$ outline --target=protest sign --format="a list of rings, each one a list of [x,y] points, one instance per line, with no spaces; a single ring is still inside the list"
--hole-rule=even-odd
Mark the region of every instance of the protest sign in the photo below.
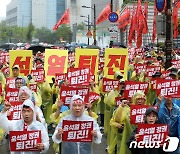
[[[22,113],[21,115],[22,107],[22,102],[18,102],[20,101],[16,102],[10,102],[11,106],[10,110],[9,108],[10,115],[8,117],[9,120],[18,120],[22,119]]]
[[[20,75],[24,76],[28,76],[26,75],[30,74],[32,67],[32,51],[30,50],[11,50],[9,51],[10,65],[10,73],[12,76],[12,69],[11,69],[14,65],[18,65],[20,69]]]
[[[58,73],[67,73],[68,57],[68,51],[66,50],[49,49],[46,49],[45,52],[45,61],[44,65],[46,80],[50,83],[52,83],[52,77],[55,77],[55,74]]]
[[[6,89],[6,94],[5,99],[10,102],[18,102],[19,98],[18,97],[19,89],[13,88],[9,89]]]
[[[103,78],[103,92],[108,92],[114,89],[114,88],[118,88],[120,85],[120,84],[119,80],[110,79],[106,78]]]
[[[161,72],[161,66],[147,66],[146,69],[146,76],[148,77],[152,77],[152,75],[153,75],[157,72]]]
[[[180,80],[172,80],[158,79],[157,82],[156,91],[157,89],[157,95],[160,95],[166,97],[180,97]]]
[[[36,70],[31,70],[31,73],[35,82],[40,83],[44,82],[45,80],[45,71],[42,69],[38,69]]]
[[[141,91],[145,93],[143,94],[147,94],[148,90],[149,83],[145,82],[133,81],[125,81],[125,82],[124,97],[127,98],[132,98],[136,92],[140,90]]]
[[[90,69],[88,68],[73,68],[69,69],[69,70],[67,74],[67,77],[70,82],[70,85],[73,86],[79,86],[77,85],[81,86],[84,85],[88,86],[89,85],[90,75]]]
[[[124,79],[127,79],[127,75],[128,61],[128,51],[127,49],[117,48],[107,48],[105,51],[105,56],[104,73],[104,77],[105,75],[107,79],[108,78],[113,79],[114,77],[114,75],[116,71],[120,71],[124,76]]]
[[[63,105],[69,105],[70,103],[71,98],[75,95],[79,95],[83,98],[84,102],[85,102],[87,103],[89,99],[89,88],[75,87],[66,86],[62,86],[60,92],[60,98],[65,104]]]
[[[63,127],[62,125],[63,131],[62,139],[63,141],[74,142],[92,142],[92,137],[91,132],[93,129],[93,121],[73,121],[63,120]]]
[[[10,89],[15,88],[15,78],[13,77],[7,77],[6,80],[6,89]]]
[[[37,143],[41,143],[41,131],[39,130],[36,130],[32,131],[10,131],[10,150],[13,151],[39,151],[36,147]]]
[[[89,103],[92,103],[100,99],[100,95],[98,93],[94,92],[89,92]]]
[[[130,112],[130,123],[133,124],[144,123],[144,119],[145,113],[147,108],[151,106],[149,105],[131,105],[130,108],[131,109]],[[157,107],[153,107],[156,109],[157,109]]]
[[[31,90],[35,92],[37,92],[37,84],[35,83],[33,84],[29,84],[29,86],[30,90]]]
[[[91,75],[95,75],[95,81],[97,84],[98,80],[98,60],[99,62],[98,57],[99,53],[98,49],[76,49],[75,62],[75,68],[89,68],[91,73]]]

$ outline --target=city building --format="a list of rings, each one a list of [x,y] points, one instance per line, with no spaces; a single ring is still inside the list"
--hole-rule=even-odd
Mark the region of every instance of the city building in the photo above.
[[[7,6],[6,16],[6,20],[9,26],[13,26],[26,27],[32,22],[33,25],[37,28],[45,27],[49,29],[52,29],[53,27],[63,14],[65,10],[65,0],[12,0]]]

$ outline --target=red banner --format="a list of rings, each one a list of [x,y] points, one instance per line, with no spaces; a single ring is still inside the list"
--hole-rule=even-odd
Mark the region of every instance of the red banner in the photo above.
[[[125,27],[129,24],[130,20],[130,12],[129,8],[126,8],[120,17],[119,17],[118,21],[119,25],[118,23],[118,29],[121,29]]]
[[[137,134],[139,134],[138,142],[141,141],[148,142],[157,141],[161,141],[163,143],[166,138],[167,138],[168,134],[168,125],[162,124],[138,124],[138,129]]]
[[[172,62],[172,67],[179,69],[180,69],[180,60],[174,60],[170,61]]]
[[[84,102],[88,102],[89,98],[89,88],[82,88],[76,87],[62,86],[60,92],[60,96],[61,100],[66,104],[63,105],[69,105],[70,103],[71,98],[75,95],[80,95],[84,100]]]
[[[75,56],[73,55],[68,55],[68,63],[73,64],[71,63],[75,62]]]
[[[132,62],[135,56],[135,52],[136,52],[135,48],[128,48],[128,57],[130,62]]]
[[[161,66],[147,66],[146,69],[146,76],[148,77],[152,77],[152,75],[153,75],[157,72],[161,72]]]
[[[79,85],[80,86],[85,85],[89,85],[90,75],[90,69],[88,68],[71,68],[67,74],[68,80],[70,81],[70,85],[75,86]]]
[[[0,64],[9,63],[9,53],[7,52],[1,52],[0,55]]]
[[[1,72],[8,76],[10,75],[10,71],[9,67],[3,67],[1,70]]]
[[[131,81],[125,81],[125,82],[124,97],[127,98],[132,98],[137,91],[139,90],[144,92],[144,94],[147,94],[148,90],[149,83],[145,82]]]
[[[144,123],[144,116],[147,108],[151,106],[147,105],[131,105],[130,108],[131,109],[130,114],[130,122],[131,124],[135,124]],[[157,107],[153,107],[156,109],[157,109]]]
[[[41,143],[41,131],[39,130],[35,130],[37,131],[10,131],[10,150],[13,151],[40,151],[34,147],[38,144],[36,143]]]
[[[100,95],[98,93],[94,92],[89,92],[89,103],[93,103],[93,102],[98,100],[100,97]]]
[[[176,38],[177,38],[178,34],[178,7],[176,3],[175,4],[173,8],[172,20],[173,22],[173,29],[174,33],[173,37]]]
[[[96,24],[99,24],[104,21],[108,18],[109,14],[111,11],[110,3],[107,4],[107,5],[102,11],[96,21]]]
[[[56,73],[55,76],[55,80],[58,85],[60,85],[60,83],[64,80],[66,80],[67,76],[67,74],[63,73]]]
[[[151,85],[151,89],[153,90],[156,90],[157,78],[151,78],[151,83],[150,81]],[[159,78],[158,77],[158,79],[159,79]]]
[[[11,108],[7,111],[10,111],[10,116],[8,116],[8,119],[11,120],[18,120],[22,119],[22,113],[21,115],[22,107],[22,102],[11,102]]]
[[[37,84],[29,84],[29,86],[30,90],[34,91],[36,94],[37,90]]]
[[[134,69],[137,74],[139,74],[143,71],[146,70],[146,64],[134,64]]]
[[[7,77],[9,78],[6,78],[6,89],[10,89],[15,88],[15,78],[11,77]]]
[[[73,121],[63,120],[63,127],[62,125],[63,131],[62,139],[63,141],[74,142],[92,142],[92,137],[91,132],[93,129],[93,121]]]
[[[67,9],[64,13],[60,19],[53,28],[53,30],[57,30],[60,25],[65,24],[69,24],[70,22],[70,16],[69,9]]]
[[[170,71],[163,71],[161,72],[162,74],[162,78],[166,79],[170,79],[172,78],[168,75],[170,75]]]
[[[18,98],[19,89],[14,88],[12,89],[8,89],[6,90],[6,94],[5,99],[10,102],[18,102],[19,99]]]
[[[116,80],[107,78],[103,78],[103,92],[108,92],[114,89],[115,88],[119,87],[120,85],[120,84],[119,80]]]
[[[157,81],[157,85],[156,87],[157,91],[157,95],[160,95],[166,97],[180,97],[180,80],[168,80],[160,79],[158,80]]]
[[[36,70],[31,70],[31,73],[35,82],[40,83],[44,82],[45,80],[45,71],[42,69],[38,69]]]
[[[122,101],[121,103],[121,98],[123,97],[116,97],[115,99],[117,108],[120,104],[121,106]]]

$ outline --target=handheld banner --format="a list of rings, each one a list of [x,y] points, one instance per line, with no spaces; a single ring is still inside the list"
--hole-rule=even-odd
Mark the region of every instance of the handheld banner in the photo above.
[[[98,60],[99,62],[98,57],[99,53],[98,49],[76,49],[75,62],[75,67],[78,68],[89,68],[91,73],[91,75],[95,75],[95,81],[97,84],[98,80]]]
[[[144,123],[144,119],[145,113],[147,108],[151,106],[149,105],[131,105],[130,110],[131,108],[130,115],[130,122],[131,124],[135,124]],[[158,109],[156,108],[158,107],[154,106],[155,109]]]
[[[83,101],[87,103],[89,99],[89,88],[76,87],[62,86],[60,92],[60,98],[65,104],[63,105],[69,105],[70,103],[71,98],[75,95],[79,95],[85,100]]]
[[[125,81],[127,78],[128,61],[128,49],[116,48],[107,48],[105,51],[105,60],[104,71],[104,75],[106,78],[110,78],[113,79],[114,77],[114,75],[116,71],[120,71],[124,76]]]
[[[22,102],[11,102],[11,108],[9,109],[10,113],[10,115],[8,117],[9,120],[18,120],[22,119],[22,113],[21,115],[22,107]]]
[[[144,94],[147,94],[148,90],[149,83],[145,82],[131,81],[125,81],[124,98],[125,97],[126,98],[130,98],[134,96],[135,93],[139,90],[144,92]]]
[[[37,84],[35,83],[33,84],[29,84],[29,86],[30,90],[34,91],[36,94],[37,90]]]
[[[138,124],[138,129],[137,134],[139,134],[138,142],[141,141],[148,142],[157,141],[161,141],[163,143],[166,138],[168,135],[168,125],[162,124]]]
[[[40,83],[44,82],[45,80],[45,71],[42,69],[38,69],[36,70],[31,70],[31,73],[35,82]]]
[[[20,76],[28,76],[26,75],[30,74],[32,67],[32,51],[30,50],[11,50],[9,51],[10,65],[10,73],[12,76],[12,67],[15,65],[19,65],[20,71]]]
[[[52,79],[50,78],[55,77],[56,72],[57,73],[67,73],[68,56],[68,51],[66,50],[49,49],[48,49],[46,49],[45,52],[45,62],[44,67],[46,75],[46,80],[50,83],[52,83]]]
[[[160,95],[166,97],[180,97],[180,80],[170,80],[158,79],[157,82],[156,91],[157,89],[157,95]]]
[[[100,95],[98,93],[94,92],[89,92],[89,103],[92,103],[96,101],[100,98]]]
[[[67,74],[68,80],[70,81],[70,85],[73,86],[75,86],[80,85],[78,86],[84,85],[88,86],[89,85],[90,75],[90,69],[88,68],[73,68],[69,69],[69,70]]]
[[[63,132],[62,139],[63,141],[74,142],[92,142],[92,137],[91,132],[93,129],[93,121],[73,121],[63,120],[63,126],[62,124]]]
[[[34,147],[38,144],[36,143],[41,143],[41,132],[40,130],[36,130],[34,131],[10,131],[10,150],[13,151],[40,151]]]
[[[6,94],[5,99],[10,102],[18,102],[19,99],[18,98],[19,89],[13,88],[11,89],[6,89]]]
[[[161,66],[147,66],[146,69],[146,74],[147,72],[146,76],[148,77],[152,77],[152,75],[153,75],[157,72],[161,72]]]
[[[114,88],[118,88],[120,85],[120,84],[119,80],[110,79],[106,78],[103,78],[103,92],[108,92],[114,89]]]

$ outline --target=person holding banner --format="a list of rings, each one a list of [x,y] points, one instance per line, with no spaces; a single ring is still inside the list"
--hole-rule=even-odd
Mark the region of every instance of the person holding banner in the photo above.
[[[61,143],[62,141],[62,154],[69,154],[73,153],[84,154],[92,154],[92,140],[93,140],[94,143],[100,144],[101,142],[102,135],[100,132],[100,131],[99,127],[96,121],[91,117],[84,114],[85,105],[83,100],[81,96],[77,95],[74,95],[71,99],[70,109],[71,113],[61,119],[52,137],[53,141],[57,143]],[[88,137],[90,134],[90,138],[94,137],[90,140],[87,139],[89,142],[83,140],[84,139],[87,138],[84,136],[77,133],[80,132],[82,133],[80,129],[82,129],[82,124],[80,128],[76,123],[74,126],[78,126],[75,130],[77,131],[73,132],[74,129],[69,127],[68,136],[63,136],[68,128],[68,127],[65,127],[64,123],[67,122],[72,123],[70,122],[74,122],[81,123],[81,121],[86,122],[93,122],[93,125],[91,125],[91,130],[93,131],[88,131]],[[73,143],[73,139],[77,139],[79,142],[75,141]],[[81,138],[82,140],[78,140]]]
[[[149,124],[157,124],[158,122],[158,112],[154,107],[151,107],[147,108],[147,109],[145,113],[144,122],[144,123]],[[161,148],[130,148],[131,152],[131,154],[163,154],[163,152]],[[137,128],[135,128],[132,134],[132,135],[127,143],[128,149],[130,146],[131,142],[136,141],[138,141],[139,135],[138,133],[137,135]]]
[[[126,142],[127,142],[132,132],[132,128],[130,124],[130,118],[129,120],[130,114],[130,108],[131,102],[128,100],[124,98],[121,99],[121,103],[119,106],[114,112],[112,117],[110,121],[111,131],[107,133],[111,134],[110,135],[110,140],[108,150],[108,154],[112,154],[115,153],[116,145],[117,147],[117,154],[130,154],[130,152],[127,146],[126,147]]]
[[[24,86],[20,88],[19,91],[18,97],[20,102],[23,102],[28,99],[32,100],[35,104],[36,114],[36,120],[40,122],[46,126],[46,122],[42,111],[36,104],[35,100],[34,100],[32,92],[27,86]]]
[[[47,131],[43,124],[37,121],[36,118],[36,110],[34,104],[31,100],[28,99],[24,101],[24,102],[22,105],[22,115],[23,119],[19,120],[17,120],[9,121],[7,117],[7,111],[11,108],[11,104],[10,103],[6,101],[4,105],[3,111],[0,114],[0,122],[1,120],[0,127],[8,133],[10,133],[10,144],[11,152],[15,151],[14,152],[14,154],[26,154],[24,153],[31,154],[40,154],[40,152],[44,153],[48,150],[49,146],[49,139]],[[19,142],[18,141],[18,137],[15,143],[16,146],[13,149],[12,145],[14,140],[13,139],[11,135],[12,131],[13,133],[15,131],[19,131],[17,132],[27,134],[33,132],[31,131],[36,131],[40,132],[40,136],[37,139],[31,140],[30,137],[26,140]],[[23,145],[27,145],[28,142],[31,145],[27,146],[21,146]],[[30,147],[35,151],[29,151]]]

